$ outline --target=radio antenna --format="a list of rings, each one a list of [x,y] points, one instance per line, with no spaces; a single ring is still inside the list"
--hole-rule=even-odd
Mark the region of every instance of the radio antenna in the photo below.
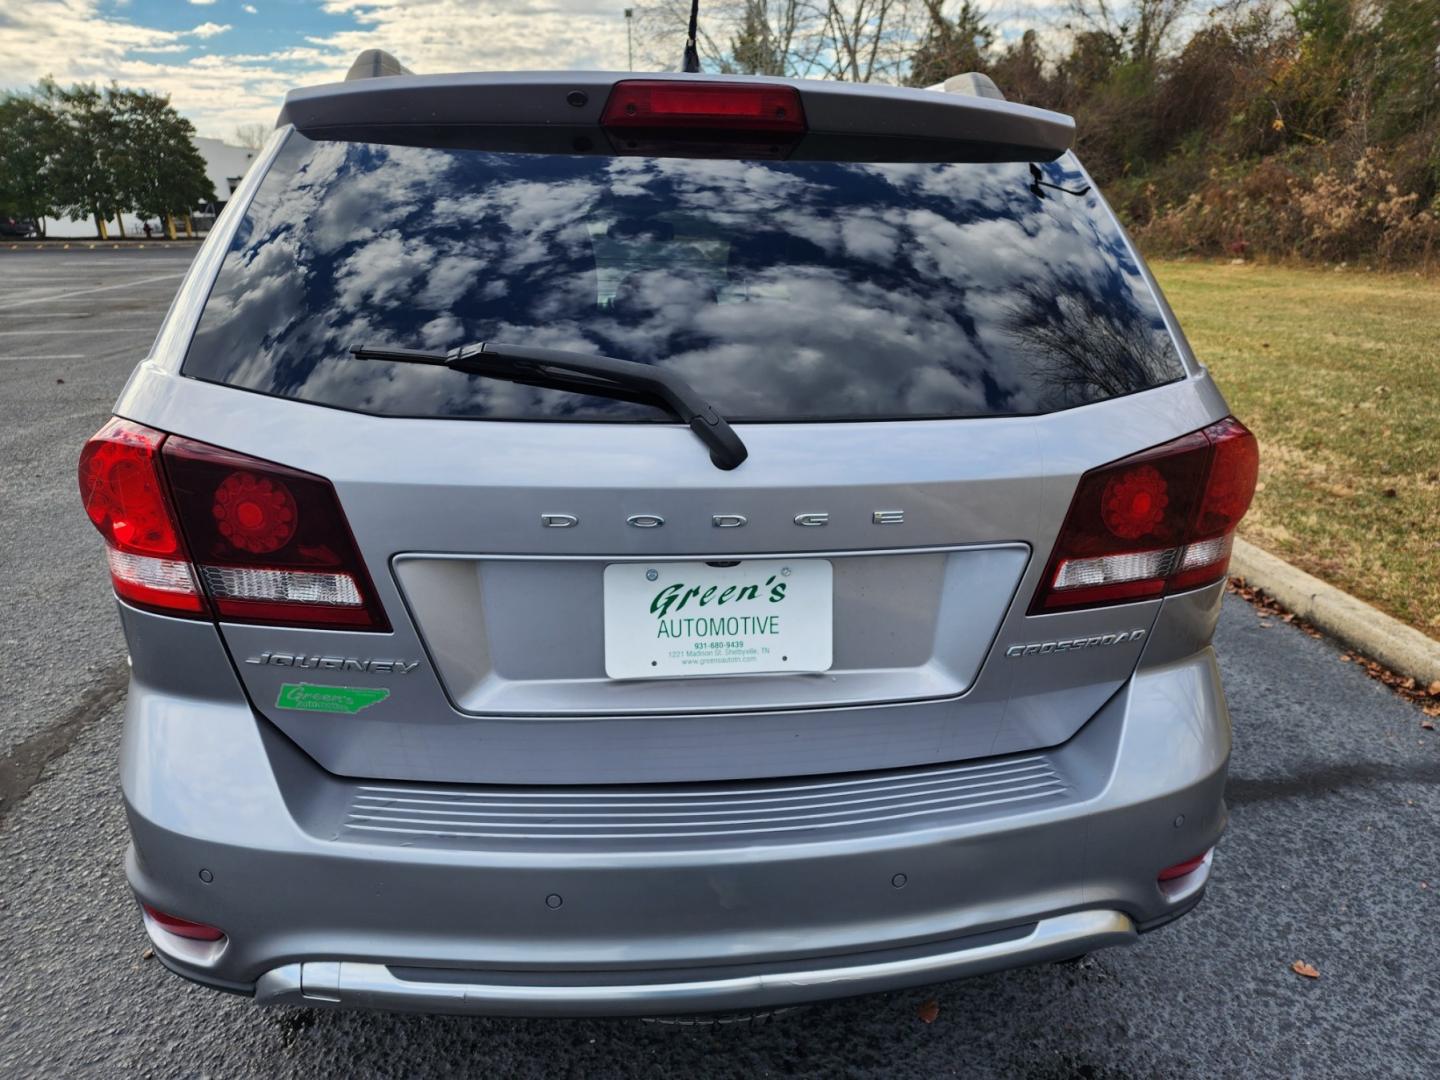
[[[700,73],[701,69],[697,45],[699,0],[692,0],[687,37],[685,44],[682,70],[687,73]]]

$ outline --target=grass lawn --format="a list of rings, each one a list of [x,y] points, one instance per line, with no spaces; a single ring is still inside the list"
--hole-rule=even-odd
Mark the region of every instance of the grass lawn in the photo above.
[[[1402,275],[1163,261],[1151,264],[1200,359],[1209,368],[1234,411],[1260,438],[1262,459],[1259,491],[1240,532],[1249,540],[1440,639],[1440,280]]]

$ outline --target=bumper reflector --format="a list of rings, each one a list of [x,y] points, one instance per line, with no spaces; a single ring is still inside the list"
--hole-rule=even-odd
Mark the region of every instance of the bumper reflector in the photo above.
[[[206,924],[186,920],[160,911],[147,904],[142,904],[144,911],[162,929],[176,936],[192,940],[213,942],[222,940],[225,936],[224,932]]]
[[[1160,871],[1157,876],[1157,882],[1168,882],[1185,876],[1199,869],[1204,863],[1209,854],[1209,850],[1183,862],[1175,864]]]

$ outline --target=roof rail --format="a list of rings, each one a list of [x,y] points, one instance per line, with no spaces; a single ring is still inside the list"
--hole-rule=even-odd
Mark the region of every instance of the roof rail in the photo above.
[[[944,82],[932,85],[927,89],[1004,101],[1008,99],[989,76],[978,72],[968,72],[949,77]]]
[[[345,77],[346,82],[370,78],[391,76],[414,75],[411,70],[403,66],[393,54],[381,49],[368,49],[361,52],[349,69]]]

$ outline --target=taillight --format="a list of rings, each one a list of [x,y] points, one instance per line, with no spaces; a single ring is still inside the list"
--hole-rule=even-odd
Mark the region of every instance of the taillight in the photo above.
[[[1083,474],[1031,609],[1030,614],[1151,597],[1207,585],[1226,576],[1235,528],[1253,498],[1258,469],[1258,447],[1253,435],[1237,419],[1227,418],[1206,428]]]
[[[372,630],[389,629],[333,488],[326,479],[178,436],[165,441],[162,454],[178,516],[204,590],[221,620]]]
[[[796,135],[805,133],[806,124],[799,93],[794,87],[754,84],[677,80],[625,80],[614,84],[600,122],[606,128],[679,128]]]
[[[323,478],[165,433],[126,420],[112,419],[86,444],[80,458],[79,479],[85,509],[106,541],[112,579],[117,595],[131,604],[167,613],[272,624],[387,631],[389,627],[331,484]]]
[[[113,418],[86,443],[79,459],[79,485],[86,512],[106,542],[112,584],[118,596],[135,605],[173,615],[203,615],[207,611],[166,492],[160,467],[160,450],[165,434],[123,419]]]

